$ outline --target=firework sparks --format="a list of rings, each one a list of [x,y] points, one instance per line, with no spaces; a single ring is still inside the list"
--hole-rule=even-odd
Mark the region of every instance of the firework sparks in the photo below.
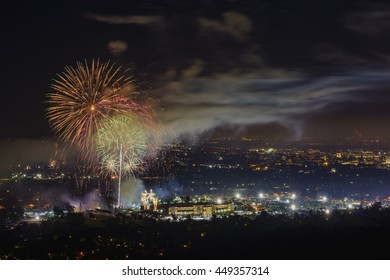
[[[51,87],[54,92],[48,94],[48,102],[50,105],[47,112],[47,116],[51,126],[61,139],[77,146],[80,148],[80,155],[82,159],[91,161],[94,154],[94,136],[100,127],[103,120],[116,114],[131,111],[143,110],[139,105],[130,98],[135,95],[131,76],[125,75],[126,71],[122,71],[122,69],[109,62],[105,63],[93,60],[91,64],[78,62],[75,68],[67,66],[63,74],[58,75]]]
[[[96,143],[96,149],[100,159],[103,164],[103,171],[109,175],[119,176],[121,171],[124,175],[132,174],[137,171],[141,171],[143,166],[144,159],[147,155],[150,148],[151,148],[146,125],[134,115],[130,114],[123,115],[123,114],[105,120],[102,124],[101,128],[97,131],[95,143]]]
[[[160,130],[155,121],[153,112],[147,104],[146,100],[142,98],[135,92],[132,77],[110,62],[104,63],[93,60],[91,64],[77,62],[76,68],[66,67],[64,73],[60,74],[51,87],[53,92],[48,94],[49,104],[47,115],[50,125],[62,140],[79,148],[79,159],[84,163],[83,170],[90,174],[103,174],[106,178],[113,177],[118,177],[118,193],[120,193],[121,175],[139,174],[157,154],[159,144],[161,144]],[[118,206],[121,199],[118,194]]]
[[[96,147],[98,154],[103,166],[102,171],[108,175],[113,175],[118,177],[118,192],[117,207],[120,207],[121,200],[120,196],[122,175],[134,175],[134,172],[138,172],[143,171],[143,163],[148,154],[147,150],[152,146],[153,141],[149,142],[147,123],[143,122],[134,115],[129,113],[125,115],[118,115],[111,118],[107,118],[102,124],[96,135]]]

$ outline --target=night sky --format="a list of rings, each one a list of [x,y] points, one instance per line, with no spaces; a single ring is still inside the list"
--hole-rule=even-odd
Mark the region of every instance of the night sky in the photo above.
[[[77,60],[97,58],[113,61],[121,65],[133,67],[141,91],[159,100],[159,110],[167,128],[177,136],[189,134],[194,135],[223,127],[245,133],[264,135],[280,130],[286,132],[288,137],[354,135],[358,134],[386,136],[390,135],[390,5],[386,1],[276,0],[232,1],[184,1],[145,0],[141,1],[107,1],[103,3],[73,1],[32,1],[25,3],[18,1],[6,1],[1,8],[2,33],[1,54],[1,89],[2,103],[0,113],[0,139],[43,139],[53,137],[45,117],[45,96],[50,90],[50,81],[68,65],[74,65]]]

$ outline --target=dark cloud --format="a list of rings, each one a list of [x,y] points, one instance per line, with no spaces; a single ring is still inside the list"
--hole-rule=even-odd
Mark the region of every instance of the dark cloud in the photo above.
[[[195,59],[192,65],[182,70],[181,75],[182,78],[191,78],[197,76],[201,73],[203,69],[204,63],[202,60],[196,59]]]
[[[367,4],[362,6],[362,10],[350,13],[346,17],[345,22],[345,26],[352,31],[357,32],[362,34],[375,36],[381,33],[390,31],[390,5],[371,5]]]
[[[141,25],[154,24],[158,24],[163,22],[163,17],[159,16],[147,15],[139,16],[141,15],[128,15],[124,16],[116,15],[106,15],[90,13],[87,13],[85,17],[89,19],[94,20],[100,22],[116,25],[129,24],[137,24]]]
[[[121,55],[122,53],[126,52],[128,48],[128,44],[125,41],[121,40],[114,40],[107,43],[107,47],[110,52],[111,53],[115,56]]]
[[[390,85],[388,78],[390,72],[370,72],[348,73],[337,75],[312,78],[302,74],[268,69],[270,71],[246,73],[229,73],[217,74],[207,77],[184,79],[168,83],[160,91],[159,99],[167,109],[164,116],[168,128],[176,135],[187,134],[198,134],[225,125],[245,126],[257,124],[278,123],[291,129],[299,136],[302,134],[309,115],[325,113],[333,104],[344,103],[363,104],[367,102],[373,102],[368,93]]]
[[[366,67],[373,63],[371,60],[354,54],[349,53],[341,48],[331,44],[327,43],[322,43],[313,45],[312,51],[313,57],[319,63],[326,63],[335,67],[346,67],[350,68],[355,67]]]
[[[223,13],[223,20],[220,20],[201,18],[198,19],[198,23],[201,29],[205,31],[211,31],[223,33],[227,34],[240,41],[245,41],[249,32],[252,30],[252,23],[250,19],[245,15],[241,13],[234,11],[231,11]]]

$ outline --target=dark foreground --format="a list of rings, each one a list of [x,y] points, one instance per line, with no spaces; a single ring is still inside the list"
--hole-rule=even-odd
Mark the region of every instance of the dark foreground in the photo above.
[[[254,219],[239,217],[233,217],[204,222],[195,221],[175,222],[163,222],[148,218],[131,218],[124,216],[91,219],[79,214],[72,214],[36,224],[22,224],[11,230],[0,229],[0,259],[146,259],[389,259],[390,219],[390,209],[376,205],[368,209],[363,209],[341,212],[335,212],[328,216],[323,213],[314,213],[310,216],[280,217],[269,216],[265,213]]]

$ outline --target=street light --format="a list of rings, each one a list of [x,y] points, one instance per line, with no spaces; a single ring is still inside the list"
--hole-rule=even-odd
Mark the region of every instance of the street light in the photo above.
[[[291,205],[291,210],[294,211],[296,210],[296,205],[294,204]]]

